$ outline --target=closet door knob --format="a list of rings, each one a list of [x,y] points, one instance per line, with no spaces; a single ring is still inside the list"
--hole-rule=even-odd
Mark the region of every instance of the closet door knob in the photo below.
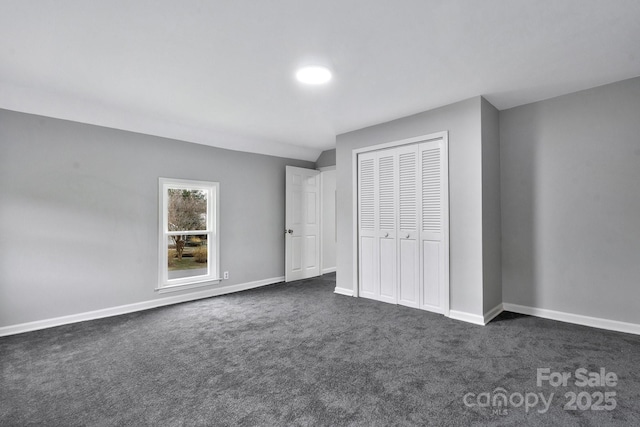
[[[389,233],[385,233],[385,236],[383,237],[387,238],[389,235]]]
[[[407,234],[406,237],[408,240],[410,238],[410,234]]]

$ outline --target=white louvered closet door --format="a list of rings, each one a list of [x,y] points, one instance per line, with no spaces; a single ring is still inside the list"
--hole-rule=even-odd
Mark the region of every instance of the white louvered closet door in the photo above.
[[[361,154],[359,158],[358,168],[359,228],[359,261],[360,295],[369,298],[392,303],[397,303],[397,289],[396,234],[397,210],[395,198],[397,191],[397,155],[388,151]]]
[[[448,286],[448,173],[446,161],[446,148],[442,139],[421,143],[419,149],[421,176],[421,230],[420,234],[421,250],[421,293],[420,308],[439,313],[448,314],[449,301]]]
[[[358,211],[359,233],[358,237],[359,251],[358,257],[359,267],[359,295],[366,298],[378,299],[379,293],[379,286],[377,262],[379,254],[377,238],[378,234],[378,216],[377,165],[377,152],[362,153],[358,159]]]
[[[379,255],[377,260],[379,269],[379,300],[391,303],[397,303],[397,294],[396,290],[397,284],[397,246],[396,237],[397,210],[396,195],[398,191],[397,184],[397,175],[398,171],[397,162],[397,153],[393,150],[386,150],[378,153],[378,180],[378,206],[379,212],[378,237]]]
[[[397,147],[399,166],[399,178],[398,201],[399,211],[398,234],[398,287],[399,291],[398,304],[414,307],[419,307],[420,281],[420,246],[419,241],[420,237],[419,218],[420,195],[419,190],[420,182],[418,156],[418,144]]]
[[[358,157],[358,208],[359,294],[363,297],[448,314],[448,179],[446,145],[442,138],[376,151],[361,153]]]

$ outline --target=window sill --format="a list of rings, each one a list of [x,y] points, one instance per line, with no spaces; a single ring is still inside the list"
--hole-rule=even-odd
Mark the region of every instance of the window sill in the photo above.
[[[155,288],[155,291],[162,294],[163,293],[175,292],[185,290],[196,288],[204,287],[219,284],[221,279],[214,279],[212,280],[208,280],[200,282],[194,282],[182,284],[167,285],[160,287]]]

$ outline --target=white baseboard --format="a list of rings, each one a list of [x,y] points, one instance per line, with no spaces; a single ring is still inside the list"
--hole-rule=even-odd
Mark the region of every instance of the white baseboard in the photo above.
[[[497,305],[492,309],[484,313],[484,323],[485,325],[489,323],[492,319],[496,317],[501,313],[502,313],[504,309],[502,303],[501,303]]]
[[[242,291],[277,283],[284,281],[284,276],[239,284],[220,287],[213,289],[157,299],[136,303],[65,316],[8,326],[0,327],[0,337],[53,327],[68,324],[125,314],[180,303],[226,294]]]
[[[456,320],[459,320],[478,325],[484,326],[485,324],[483,316],[469,313],[455,310],[450,310],[449,317]]]
[[[603,329],[640,335],[640,324],[630,323],[612,320],[581,315],[539,308],[531,307],[508,303],[503,303],[503,310],[507,311],[549,319],[564,322]]]
[[[334,272],[337,270],[336,267],[329,267],[331,268],[326,268],[322,270],[322,274],[326,274]]]
[[[336,287],[334,291],[334,293],[342,295],[354,297],[354,293],[352,289],[348,289],[344,288]]]
[[[500,314],[503,310],[503,304],[499,304],[493,308],[482,315],[482,316],[465,312],[454,310],[450,310],[449,315],[450,318],[463,321],[474,324],[483,326],[490,322],[494,318]]]

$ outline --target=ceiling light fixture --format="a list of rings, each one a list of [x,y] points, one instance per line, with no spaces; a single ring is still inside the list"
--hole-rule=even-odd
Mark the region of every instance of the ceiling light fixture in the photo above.
[[[305,84],[314,85],[318,85],[326,83],[331,80],[332,76],[331,72],[328,68],[320,66],[307,66],[299,69],[296,73],[296,77],[298,81]]]

